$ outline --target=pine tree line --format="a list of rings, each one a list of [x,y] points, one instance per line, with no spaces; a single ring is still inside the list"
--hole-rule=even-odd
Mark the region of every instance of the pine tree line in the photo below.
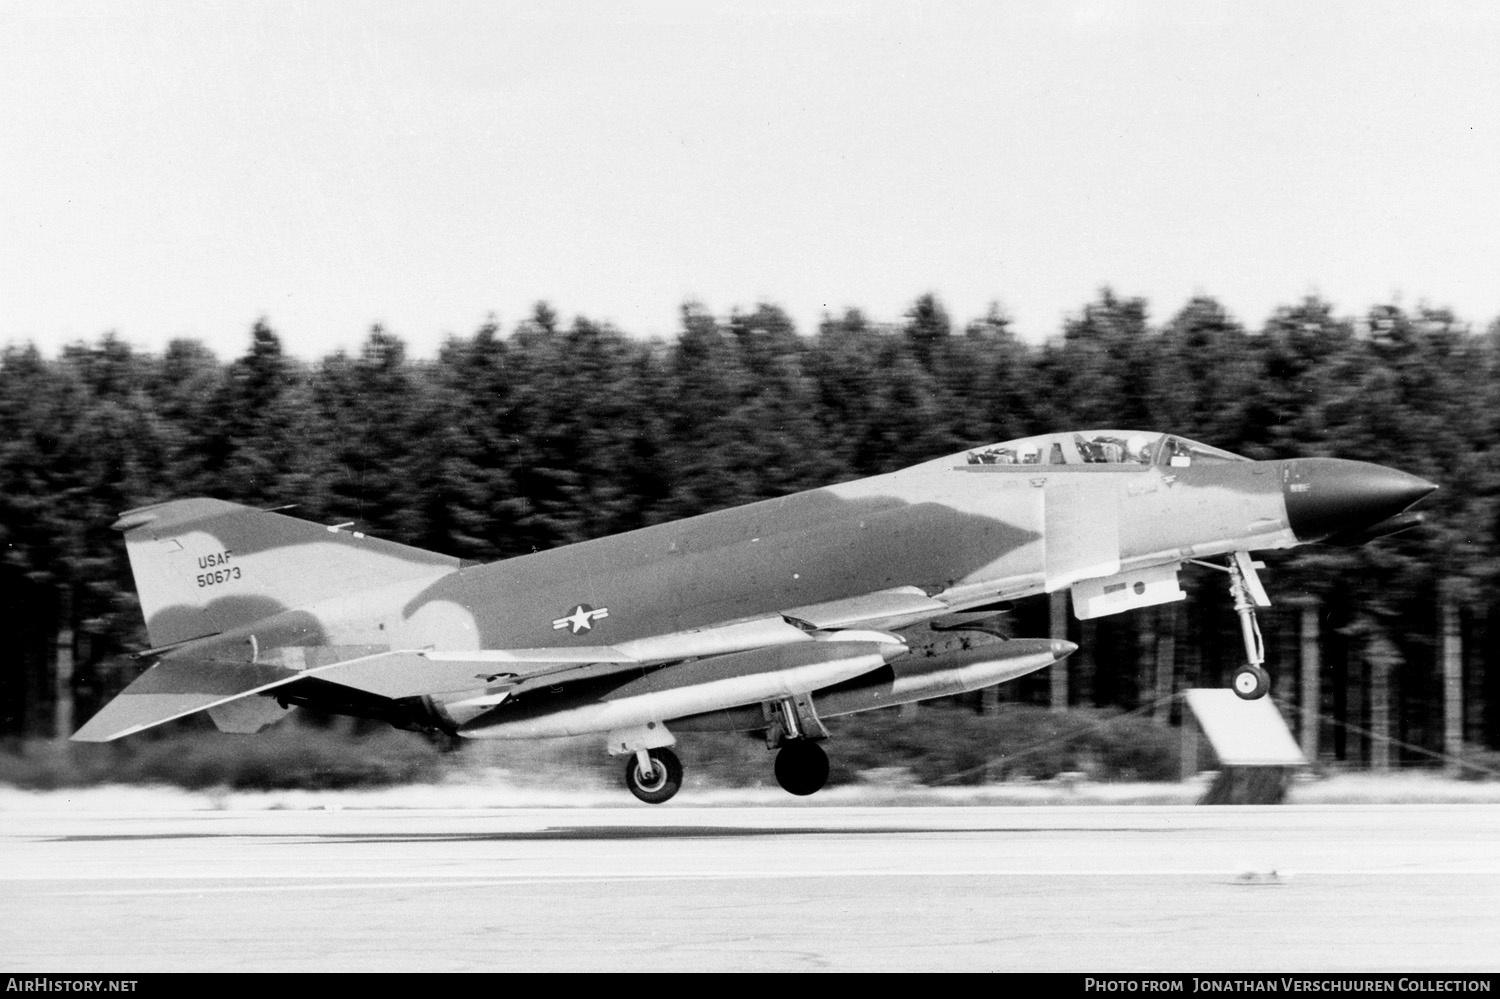
[[[0,604],[11,642],[0,673],[1,733],[46,735],[58,724],[58,684],[72,689],[81,719],[139,669],[121,654],[145,642],[120,538],[108,527],[120,510],[181,496],[208,495],[271,508],[296,503],[295,515],[326,522],[354,520],[367,532],[470,559],[494,560],[896,468],[984,443],[1065,429],[1116,427],[1170,431],[1255,458],[1327,455],[1386,463],[1440,483],[1422,529],[1357,549],[1312,548],[1270,557],[1266,577],[1278,606],[1263,617],[1272,663],[1290,687],[1309,607],[1314,608],[1325,685],[1320,711],[1366,729],[1380,697],[1391,696],[1389,734],[1413,745],[1441,749],[1440,618],[1455,612],[1462,644],[1466,739],[1500,746],[1500,682],[1487,623],[1500,600],[1500,450],[1500,323],[1478,332],[1444,309],[1383,305],[1349,318],[1315,297],[1276,311],[1260,330],[1248,330],[1211,298],[1196,298],[1165,322],[1152,322],[1146,301],[1104,291],[1039,346],[1020,340],[999,308],[958,328],[934,296],[919,297],[900,324],[874,324],[852,309],[805,335],[773,305],[721,318],[689,303],[675,340],[647,340],[581,317],[567,324],[546,304],[508,331],[491,321],[467,338],[450,338],[431,361],[410,359],[399,336],[375,326],[359,350],[308,362],[292,357],[268,322],[255,323],[247,353],[225,364],[196,341],[173,341],[161,355],[137,351],[111,334],[45,359],[33,346],[10,346],[0,356]],[[1188,575],[1189,602],[1091,623],[1069,673],[1073,703],[1135,707],[1155,698],[1165,654],[1170,688],[1222,682],[1239,657],[1238,630],[1218,579]],[[1334,725],[1327,751],[1359,760],[1374,752],[1368,739]],[[1016,608],[1022,633],[1047,634],[1046,601]],[[1045,676],[1006,687],[1002,696],[1047,701]],[[58,681],[59,651],[77,665]]]

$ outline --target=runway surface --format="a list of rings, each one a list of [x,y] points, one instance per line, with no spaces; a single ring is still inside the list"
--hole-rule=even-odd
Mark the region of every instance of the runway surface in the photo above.
[[[1367,971],[1494,971],[1500,968],[1500,805],[1417,806],[864,808],[790,807],[304,811],[129,813],[14,811],[0,816],[0,971],[734,970]]]

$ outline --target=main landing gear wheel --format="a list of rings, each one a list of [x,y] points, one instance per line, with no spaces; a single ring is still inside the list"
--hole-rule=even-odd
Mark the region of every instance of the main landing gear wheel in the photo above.
[[[1238,670],[1233,679],[1233,690],[1241,698],[1247,700],[1259,699],[1268,693],[1270,686],[1269,673],[1258,665],[1247,665]]]
[[[625,777],[627,787],[638,799],[651,804],[663,803],[673,797],[680,789],[683,772],[682,766],[676,754],[666,748],[649,749],[649,756],[653,765],[651,774],[644,774],[636,756],[632,755],[627,761]]]
[[[783,789],[794,795],[805,796],[813,794],[824,786],[829,774],[829,763],[825,752],[817,743],[795,739],[784,744],[777,754],[774,767],[777,780]]]

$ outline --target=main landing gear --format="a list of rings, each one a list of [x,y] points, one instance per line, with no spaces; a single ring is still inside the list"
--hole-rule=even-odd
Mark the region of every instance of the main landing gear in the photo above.
[[[811,795],[826,785],[830,770],[828,757],[818,742],[828,737],[828,732],[816,713],[810,694],[804,693],[763,704],[766,747],[777,751],[774,770],[778,784],[789,793],[799,796]],[[662,723],[653,721],[643,725],[610,731],[606,737],[606,748],[613,756],[626,756],[624,777],[627,788],[637,799],[650,804],[660,804],[674,797],[682,785],[683,767],[677,756],[669,747],[676,741]]]
[[[681,787],[683,769],[680,761],[674,752],[667,747],[637,750],[627,761],[625,772],[625,782],[631,793],[644,802],[652,804],[662,803],[673,797]]]
[[[774,768],[777,781],[783,789],[794,795],[808,796],[821,789],[826,783],[829,773],[829,763],[827,755],[818,743],[805,740],[792,740],[784,743],[777,754]]]
[[[817,715],[810,695],[802,694],[765,706],[769,724],[766,734],[766,748],[778,750],[773,771],[780,786],[793,795],[808,796],[819,790],[826,784],[829,773],[829,760],[818,742],[828,737],[828,732]]]

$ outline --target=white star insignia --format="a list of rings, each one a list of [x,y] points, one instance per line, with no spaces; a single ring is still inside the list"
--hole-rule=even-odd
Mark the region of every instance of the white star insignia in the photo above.
[[[554,630],[571,629],[571,633],[576,635],[583,631],[592,629],[594,622],[608,616],[608,608],[595,609],[587,605],[579,604],[569,615],[556,619],[552,623]]]

